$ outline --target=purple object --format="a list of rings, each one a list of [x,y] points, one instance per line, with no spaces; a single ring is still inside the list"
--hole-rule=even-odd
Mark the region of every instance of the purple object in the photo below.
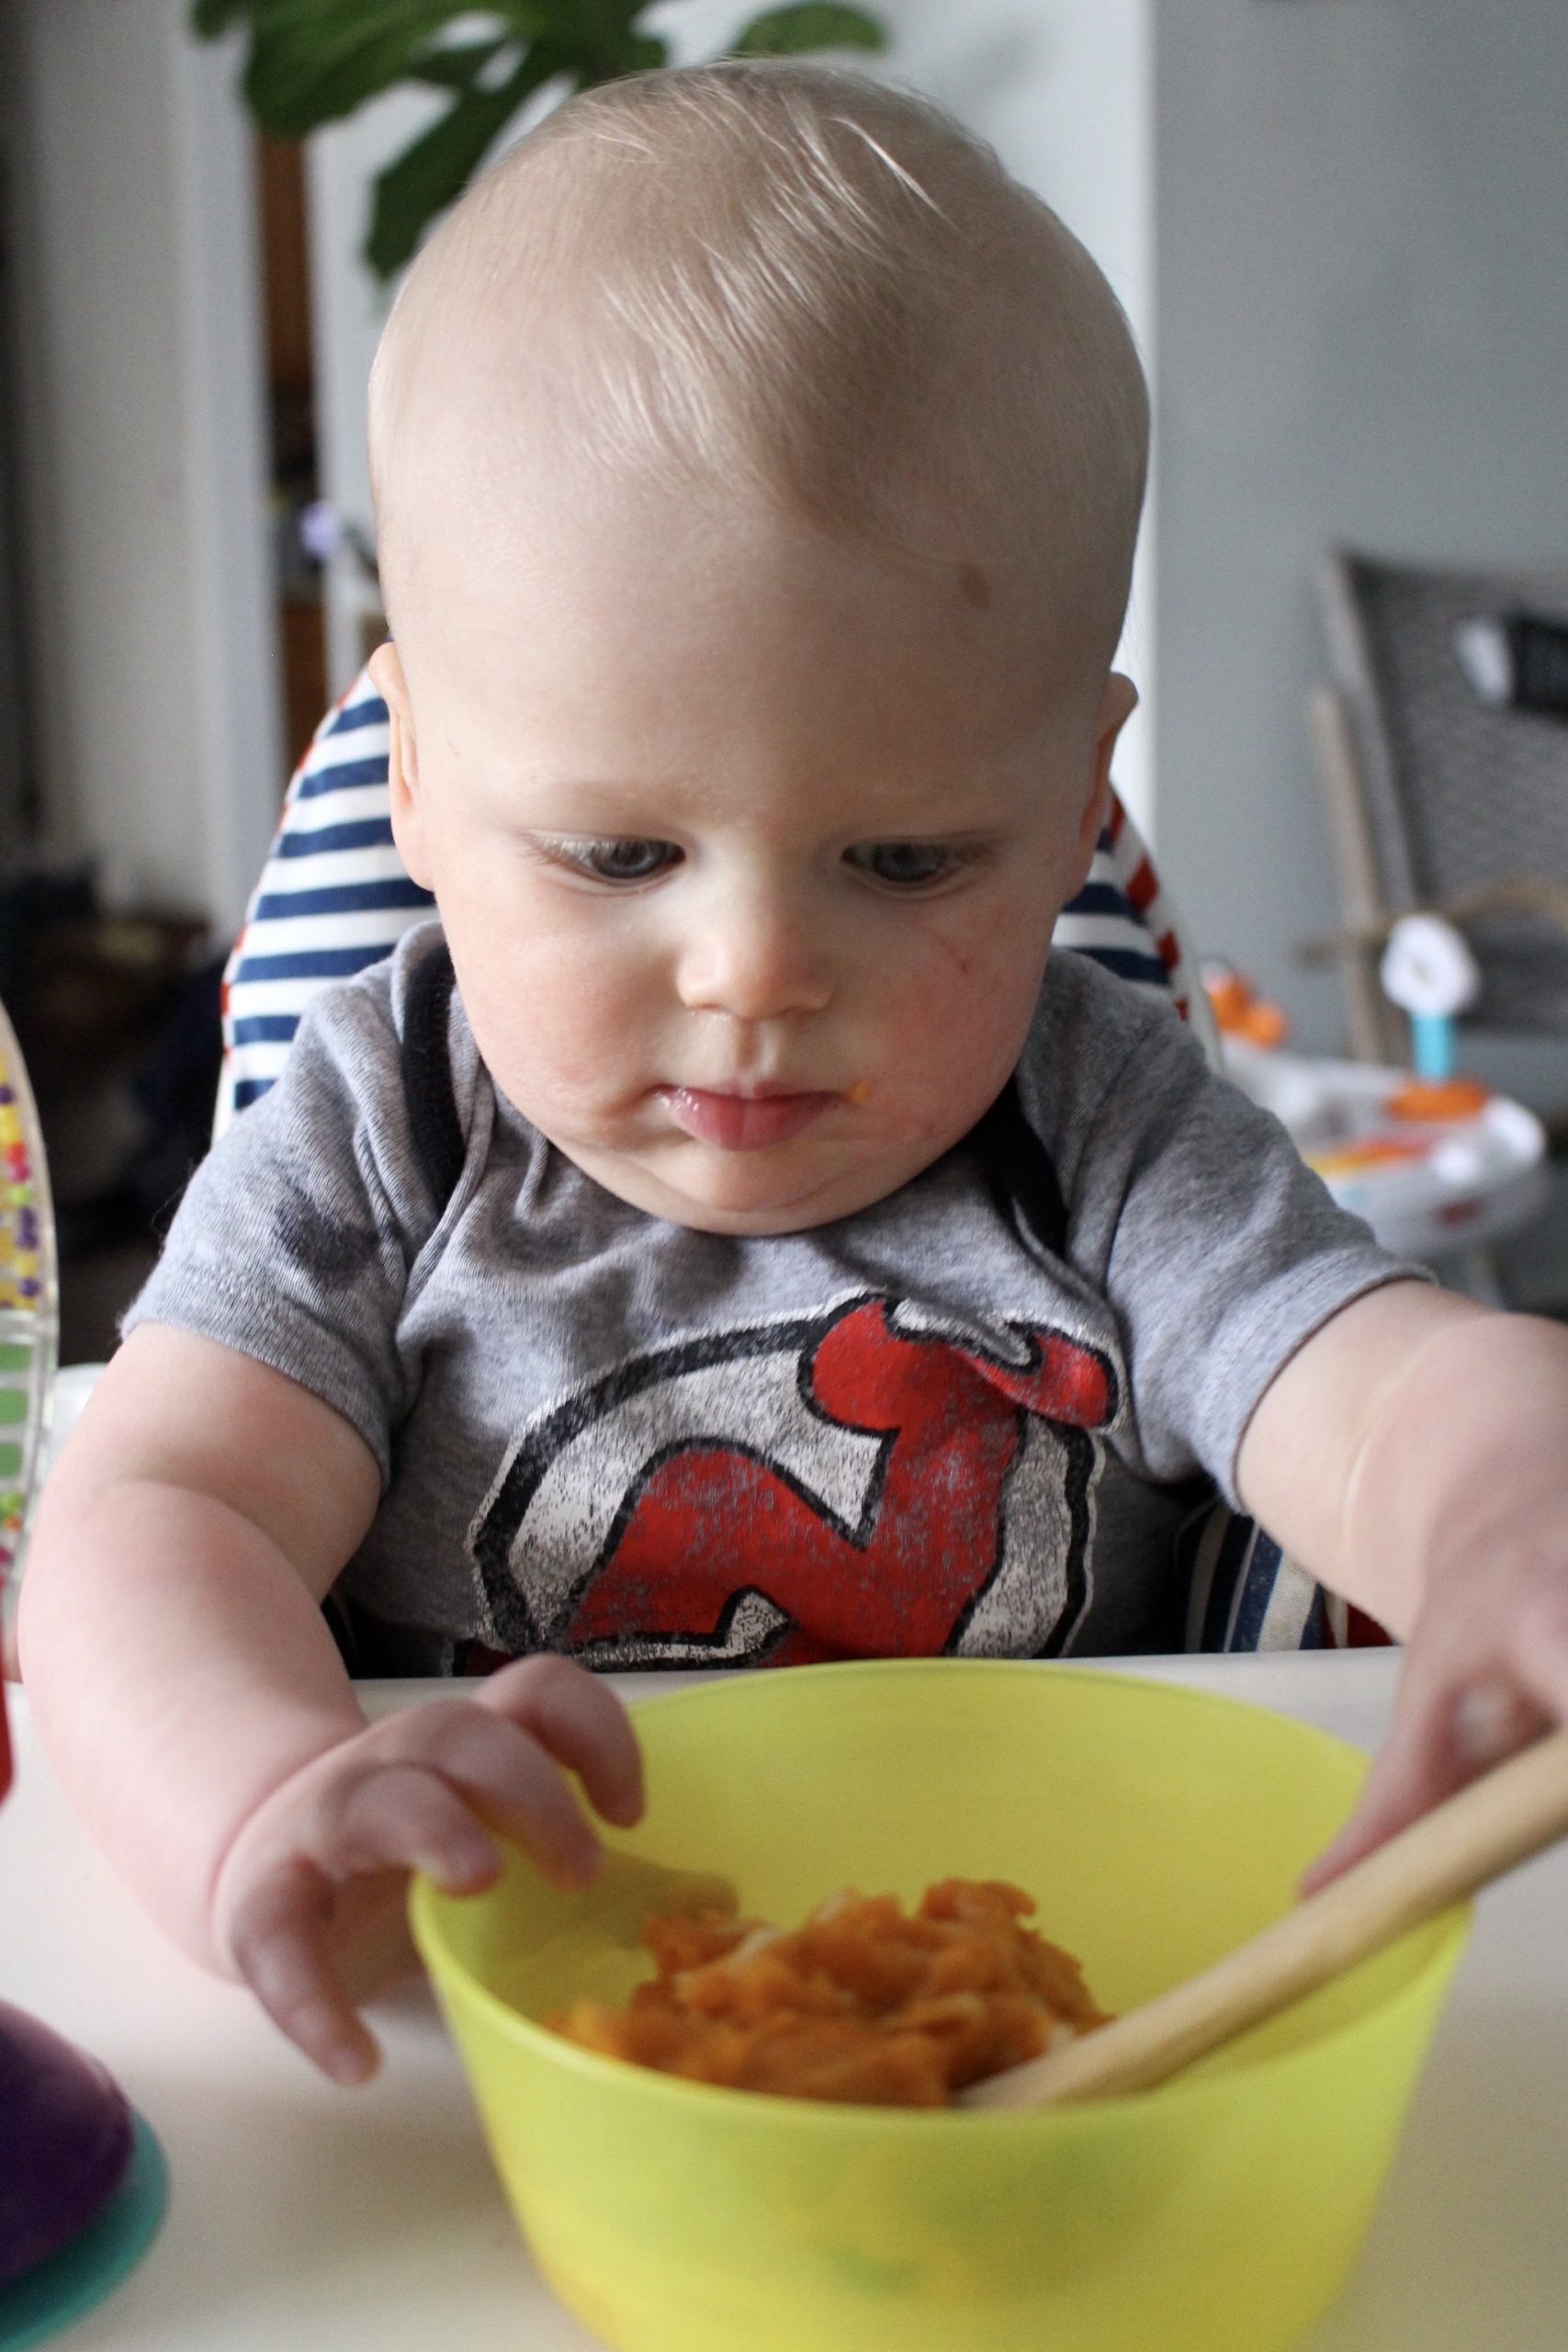
[[[0,2285],[20,2276],[72,2241],[94,2220],[125,2176],[133,2146],[133,2121],[127,2100],[106,2069],[43,2023],[0,2000]]]

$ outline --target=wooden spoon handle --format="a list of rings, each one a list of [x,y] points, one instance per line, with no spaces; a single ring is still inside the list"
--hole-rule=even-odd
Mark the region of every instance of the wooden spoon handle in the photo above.
[[[1557,1731],[1468,1785],[1279,1920],[1206,1970],[1105,2027],[970,2086],[958,2099],[964,2107],[1032,2107],[1145,2089],[1319,1986],[1380,1948],[1568,1833],[1568,1731]]]

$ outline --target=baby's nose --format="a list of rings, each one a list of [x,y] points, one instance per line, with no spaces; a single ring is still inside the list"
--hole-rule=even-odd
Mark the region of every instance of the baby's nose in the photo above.
[[[723,1012],[735,1019],[755,1022],[825,1009],[834,992],[829,945],[807,910],[764,889],[721,891],[694,915],[680,952],[677,984],[682,1002],[691,1010]]]

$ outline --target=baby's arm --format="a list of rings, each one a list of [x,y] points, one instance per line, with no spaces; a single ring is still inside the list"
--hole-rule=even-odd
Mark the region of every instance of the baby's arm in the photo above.
[[[1237,1479],[1245,1504],[1294,1558],[1409,1643],[1393,1729],[1349,1827],[1313,1876],[1343,1867],[1514,1747],[1568,1715],[1568,1329],[1538,1318],[1500,1314],[1421,1283],[1398,1283],[1371,1293],[1333,1317],[1293,1357],[1262,1396],[1241,1446]]]
[[[371,1521],[380,1491],[374,1456],[350,1424],[301,1386],[240,1352],[151,1323],[135,1329],[112,1362],[46,1486],[29,1552],[19,1623],[23,1674],[46,1747],[85,1822],[166,1929],[204,1965],[245,1977],[276,2020],[325,2070],[348,2082],[373,2071],[376,2049],[353,2011],[354,1937],[404,1870],[417,1864],[455,1892],[475,1891],[498,1874],[492,1827],[515,1838],[560,1883],[582,1883],[595,1867],[597,1844],[558,1766],[568,1766],[604,1817],[627,1824],[641,1811],[639,1759],[625,1713],[604,1687],[562,1660],[538,1658],[507,1668],[466,1697],[409,1709],[367,1728],[319,1605]]]

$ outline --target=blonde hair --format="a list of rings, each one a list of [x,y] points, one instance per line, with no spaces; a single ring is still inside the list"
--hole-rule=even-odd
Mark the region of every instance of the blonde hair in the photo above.
[[[624,78],[566,101],[486,173],[431,238],[410,271],[382,341],[372,379],[372,461],[385,569],[400,575],[397,444],[418,408],[421,345],[492,353],[468,375],[472,399],[529,364],[530,334],[555,300],[570,301],[573,442],[611,468],[642,467],[778,498],[829,529],[863,534],[916,557],[989,556],[1038,578],[1065,634],[1058,651],[1076,662],[1108,662],[1123,615],[1146,466],[1147,403],[1142,370],[1121,307],[1087,252],[1043,203],[1011,179],[991,150],[925,98],[842,71],[791,62],[735,62]]]

